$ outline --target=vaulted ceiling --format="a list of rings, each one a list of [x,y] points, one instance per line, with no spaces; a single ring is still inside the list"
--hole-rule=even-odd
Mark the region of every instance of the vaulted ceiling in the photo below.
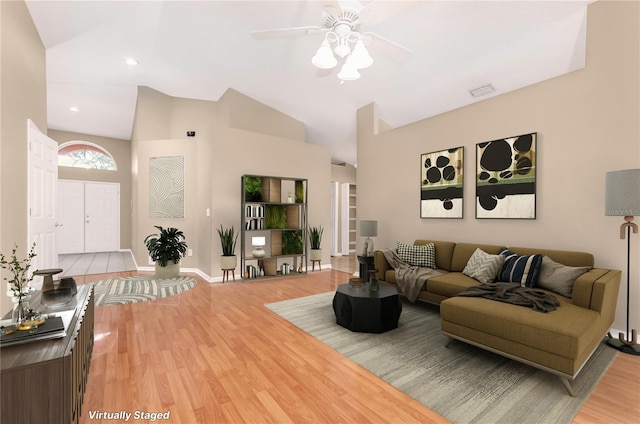
[[[407,60],[399,61],[390,45],[375,39],[368,47],[374,65],[361,71],[361,79],[341,83],[334,73],[319,72],[310,62],[323,39],[323,34],[260,40],[251,36],[251,31],[291,27],[322,26],[324,6],[334,6],[333,1],[26,1],[47,52],[47,95],[49,128],[125,139],[130,139],[138,85],[148,86],[172,96],[216,101],[230,87],[306,123],[308,142],[331,146],[333,162],[356,163],[356,110],[374,101],[379,105],[382,119],[395,128],[582,68],[585,64],[586,13],[588,1],[398,1],[394,2],[340,1],[340,6],[358,11],[364,7],[377,13],[376,18],[362,23],[361,32],[371,31],[412,51]],[[472,97],[468,90],[491,84],[495,91],[482,97]],[[136,58],[138,65],[126,65],[126,58]]]

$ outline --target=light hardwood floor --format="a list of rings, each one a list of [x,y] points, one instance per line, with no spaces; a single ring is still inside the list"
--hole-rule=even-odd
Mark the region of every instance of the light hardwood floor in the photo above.
[[[195,276],[199,283],[189,292],[151,302],[95,308],[95,346],[80,423],[96,423],[102,421],[89,418],[91,412],[116,412],[123,411],[170,412],[171,423],[442,423],[448,421],[265,308],[264,304],[333,290],[348,279],[350,274],[334,270],[323,270],[301,277],[263,281],[209,284]],[[635,423],[640,415],[640,358],[619,354],[576,418],[574,423]],[[133,272],[75,277],[79,284],[131,273]]]

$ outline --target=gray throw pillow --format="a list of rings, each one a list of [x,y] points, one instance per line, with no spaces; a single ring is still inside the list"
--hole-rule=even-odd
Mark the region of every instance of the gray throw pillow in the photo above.
[[[478,248],[477,248],[471,257],[463,270],[463,274],[475,279],[484,284],[492,283],[496,278],[504,263],[505,259],[504,255],[491,255]]]
[[[566,297],[571,298],[575,281],[577,278],[591,269],[590,267],[571,267],[554,261],[546,255],[542,259],[541,269],[535,286],[541,288],[548,290]]]

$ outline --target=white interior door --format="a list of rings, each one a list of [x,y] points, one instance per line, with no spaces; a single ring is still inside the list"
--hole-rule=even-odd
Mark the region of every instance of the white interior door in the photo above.
[[[341,251],[343,255],[349,255],[349,224],[350,226],[349,217],[349,205],[350,183],[341,183],[340,215],[341,237]]]
[[[58,264],[55,239],[56,229],[56,207],[58,168],[57,161],[57,142],[42,133],[32,121],[28,120],[28,128],[27,132],[28,138],[28,206],[29,216],[28,220],[29,246],[36,242],[36,256],[32,262],[33,269],[57,268]]]
[[[85,182],[85,252],[97,252],[116,251],[119,247],[119,184],[111,183]]]
[[[85,185],[83,181],[60,180],[58,183],[57,219],[56,236],[58,254],[80,253],[84,252],[85,236],[85,220],[84,216],[85,198],[84,193],[85,189]]]

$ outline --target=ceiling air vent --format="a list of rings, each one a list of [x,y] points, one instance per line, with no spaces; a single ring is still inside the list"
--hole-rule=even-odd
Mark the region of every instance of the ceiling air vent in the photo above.
[[[485,96],[494,92],[495,92],[495,88],[490,84],[489,84],[473,89],[469,90],[469,93],[474,97],[480,97]]]

